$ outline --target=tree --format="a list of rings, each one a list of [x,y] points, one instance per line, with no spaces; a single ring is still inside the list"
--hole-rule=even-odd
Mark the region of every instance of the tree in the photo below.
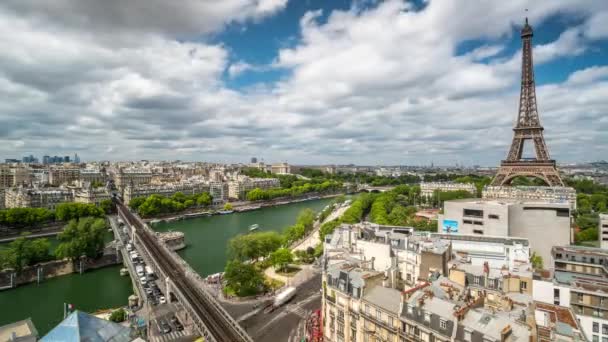
[[[233,205],[230,203],[225,203],[223,207],[223,208],[225,211],[229,211],[233,210]]]
[[[536,254],[536,252],[533,252],[532,256],[530,257],[530,261],[532,264],[533,268],[538,270],[543,269],[543,260],[541,256]]]
[[[62,203],[57,206],[55,212],[56,218],[61,221],[68,221],[70,220],[88,216],[97,217],[102,217],[106,214],[103,209],[93,204],[77,203]]]
[[[336,227],[340,225],[340,221],[337,219],[324,223],[320,228],[319,231],[319,236],[322,243],[324,240],[326,235],[331,234],[332,234]]]
[[[228,255],[233,259],[243,261],[254,261],[260,258],[269,256],[268,255],[273,251],[280,247],[283,242],[283,239],[279,233],[272,231],[267,232],[259,232],[241,235],[239,235],[228,241]]]
[[[576,242],[591,241],[597,241],[598,239],[598,228],[594,227],[590,228],[588,228],[579,232],[575,235],[575,238]]]
[[[96,258],[103,249],[104,245],[104,238],[107,227],[104,219],[98,219],[90,217],[78,220],[71,220],[61,233],[57,236],[60,242],[55,254],[60,258],[68,258],[74,260],[83,255],[92,258]]]
[[[115,212],[115,208],[112,201],[108,199],[106,200],[104,200],[99,203],[99,207],[107,214],[110,214]]]
[[[129,201],[129,207],[133,210],[138,210],[139,207],[146,201],[146,197],[135,197]]]
[[[0,253],[0,269],[4,267],[9,267],[14,269],[19,272],[26,266],[30,266],[38,263],[47,261],[52,259],[52,256],[50,252],[50,242],[46,238],[34,239],[29,239],[26,237],[30,234],[26,232],[22,234],[22,236],[9,243],[7,248]]]
[[[196,201],[199,206],[207,206],[211,204],[212,202],[212,198],[210,194],[206,192],[204,192],[198,196]]]
[[[126,320],[127,315],[126,311],[122,308],[119,309],[112,312],[109,318],[109,320],[116,323],[120,323]]]
[[[225,268],[224,278],[226,282],[226,286],[237,294],[237,296],[247,296],[257,294],[263,287],[264,279],[261,271],[256,268],[255,265],[248,263],[244,263],[237,260],[233,260],[228,262]]]
[[[270,254],[270,261],[272,265],[280,271],[286,269],[289,263],[293,262],[293,256],[290,250],[286,248],[280,248]]]

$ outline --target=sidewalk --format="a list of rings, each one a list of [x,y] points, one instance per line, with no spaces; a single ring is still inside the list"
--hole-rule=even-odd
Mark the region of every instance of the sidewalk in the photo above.
[[[350,206],[345,207],[341,207],[336,210],[332,211],[332,213],[321,223],[317,223],[315,224],[313,232],[311,233],[302,241],[299,244],[292,248],[293,252],[300,250],[305,250],[309,247],[313,248],[320,243],[319,230],[322,225],[323,224],[333,220],[343,215],[344,213]]]

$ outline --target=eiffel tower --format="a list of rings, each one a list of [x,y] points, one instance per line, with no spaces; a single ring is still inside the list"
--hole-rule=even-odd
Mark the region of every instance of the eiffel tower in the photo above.
[[[524,27],[521,32],[522,44],[522,76],[518,118],[514,128],[514,137],[507,158],[501,162],[501,166],[491,184],[494,186],[509,185],[516,176],[534,177],[541,179],[549,186],[564,186],[557,169],[555,160],[550,159],[549,153],[543,135],[543,127],[541,126],[537,108],[532,53],[532,43],[533,31],[526,18]],[[534,143],[535,151],[535,158],[522,158],[525,140],[530,140]]]

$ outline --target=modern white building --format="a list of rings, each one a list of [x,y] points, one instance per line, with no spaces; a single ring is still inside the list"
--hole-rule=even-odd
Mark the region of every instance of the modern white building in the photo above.
[[[534,201],[481,199],[461,199],[444,202],[444,213],[439,215],[438,222],[438,232],[442,233],[505,237],[519,237],[528,239],[533,252],[541,256],[546,264],[551,258],[551,247],[556,246],[562,246],[569,245],[572,240],[570,209],[569,203],[550,203]]]

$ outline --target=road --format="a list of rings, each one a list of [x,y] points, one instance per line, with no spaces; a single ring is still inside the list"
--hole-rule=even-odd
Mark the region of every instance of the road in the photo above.
[[[299,244],[293,248],[293,251],[301,250],[305,250],[309,247],[313,248],[320,243],[319,230],[322,224],[329,222],[343,215],[344,213],[350,206],[341,206],[335,210],[321,223],[317,223],[314,228],[314,231],[310,234]]]
[[[295,332],[302,320],[305,320],[314,310],[321,308],[321,276],[320,274],[299,286],[296,296],[289,302],[271,313],[267,314],[260,312],[243,320],[241,324],[250,334],[253,339],[257,342],[267,342],[288,341]]]

